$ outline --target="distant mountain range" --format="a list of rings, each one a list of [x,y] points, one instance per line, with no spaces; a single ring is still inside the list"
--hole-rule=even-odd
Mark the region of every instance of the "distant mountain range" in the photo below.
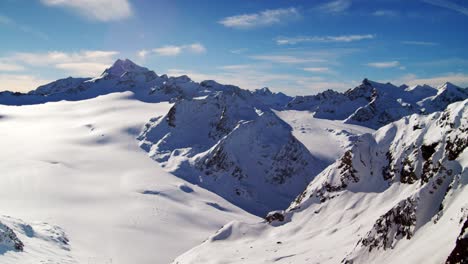
[[[202,96],[213,95],[217,92],[241,93],[250,100],[277,110],[303,110],[314,112],[314,117],[335,120],[343,120],[347,123],[360,125],[376,129],[384,125],[397,120],[404,116],[416,113],[427,114],[445,109],[448,104],[468,98],[468,90],[454,85],[448,82],[439,87],[435,88],[425,85],[419,85],[411,87],[404,85],[398,87],[389,83],[384,84],[364,79],[361,85],[342,93],[331,90],[325,91],[315,95],[290,97],[282,93],[273,93],[267,88],[258,89],[252,92],[232,85],[223,85],[211,80],[198,83],[191,80],[188,76],[170,77],[166,75],[158,76],[155,72],[140,66],[127,59],[123,60],[118,59],[111,67],[107,69],[98,78],[71,78],[61,79],[42,86],[26,94],[6,91],[0,93],[0,104],[13,105],[35,104],[39,103],[64,100],[79,100],[93,98],[97,96],[114,92],[133,91],[136,99],[151,102],[169,101],[173,102],[183,99],[190,99]]]

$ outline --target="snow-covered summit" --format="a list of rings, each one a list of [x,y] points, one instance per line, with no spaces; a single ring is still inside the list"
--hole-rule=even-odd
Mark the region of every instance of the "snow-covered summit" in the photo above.
[[[116,77],[122,77],[123,74],[128,73],[142,73],[150,71],[147,68],[140,66],[136,64],[132,61],[128,59],[117,59],[111,67],[107,69],[102,73],[101,77],[111,76]]]
[[[436,89],[427,85],[419,85],[411,87],[404,85],[400,86],[396,86],[390,83],[381,83],[364,79],[360,85],[343,93],[333,91],[329,90],[312,96],[298,96],[294,98],[288,103],[287,108],[297,110],[307,110],[313,112],[315,117],[336,120],[343,120],[347,123],[360,125],[376,129],[405,116],[417,113],[423,113],[427,114],[445,109],[448,104],[468,98],[467,92],[463,89],[450,84],[444,85]]]

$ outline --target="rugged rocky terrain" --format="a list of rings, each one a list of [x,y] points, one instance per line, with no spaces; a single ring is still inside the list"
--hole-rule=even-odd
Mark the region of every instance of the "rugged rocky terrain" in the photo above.
[[[349,150],[337,161],[315,177],[305,191],[299,195],[286,211],[271,212],[264,223],[255,225],[233,222],[225,226],[207,241],[178,258],[174,263],[218,263],[219,259],[206,257],[207,251],[219,251],[228,263],[264,263],[283,259],[295,263],[309,262],[332,263],[362,263],[377,262],[381,263],[410,262],[452,263],[461,258],[466,258],[464,248],[468,205],[467,200],[468,167],[467,156],[468,100],[452,104],[446,110],[426,116],[411,115],[385,126],[374,133],[361,136]]]

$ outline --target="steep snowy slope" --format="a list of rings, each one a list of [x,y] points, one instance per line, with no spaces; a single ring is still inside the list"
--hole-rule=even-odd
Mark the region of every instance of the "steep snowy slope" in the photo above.
[[[274,93],[270,91],[267,87],[263,87],[265,88],[257,89],[251,93],[253,94],[253,95],[256,100],[260,103],[268,106],[274,109],[280,110],[285,108],[288,103],[294,98],[289,96],[288,96],[283,93],[279,92],[280,93]]]
[[[462,101],[468,97],[468,90],[456,86],[448,82],[437,88],[437,93],[434,95],[423,100],[419,103],[425,110],[427,112],[439,111],[446,108],[450,103],[458,101]]]
[[[268,222],[252,224],[235,221],[226,225],[202,244],[176,259],[175,263],[338,263],[444,263],[450,255],[452,259],[461,258],[457,253],[464,252],[463,246],[468,216],[468,154],[466,150],[468,125],[468,100],[450,105],[445,111],[425,116],[412,115],[379,129],[376,133],[362,135],[345,154],[316,177],[286,212],[272,212],[267,218]]]
[[[316,159],[307,150],[291,133],[292,128],[281,120],[265,106],[261,104],[246,91],[238,89],[233,92],[224,91],[205,97],[179,101],[175,103],[165,117],[152,119],[147,125],[140,137],[142,148],[149,152],[150,156],[158,162],[168,171],[217,193],[248,211],[258,215],[265,215],[269,210],[286,208],[290,202],[324,166],[323,161]]]
[[[0,255],[0,263],[49,263],[49,259],[59,263],[74,260],[79,263],[168,263],[178,255],[201,242],[210,234],[232,219],[257,219],[216,195],[165,172],[138,147],[137,136],[148,118],[167,113],[171,106],[167,103],[145,103],[135,99],[132,92],[111,94],[77,102],[58,102],[27,106],[0,106],[0,187],[0,213],[20,218],[29,223],[36,221],[52,223],[61,227],[69,240],[69,251],[64,251],[57,247],[61,244],[43,238],[54,229],[30,224],[40,237],[28,237],[28,233],[0,217],[0,221],[12,229],[24,244],[24,252],[9,251]]]

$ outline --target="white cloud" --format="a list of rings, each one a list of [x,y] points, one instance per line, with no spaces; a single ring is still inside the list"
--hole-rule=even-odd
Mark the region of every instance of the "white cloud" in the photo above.
[[[178,55],[182,52],[182,48],[179,46],[163,46],[165,47],[156,48],[152,50],[155,54],[162,56],[174,56]]]
[[[343,12],[350,8],[352,3],[351,4],[351,0],[336,0],[324,4],[318,7],[319,10],[328,13],[338,13]]]
[[[367,34],[363,35],[351,35],[329,36],[308,36],[288,38],[286,37],[280,37],[276,39],[276,43],[279,45],[290,45],[307,42],[321,42],[325,43],[330,42],[350,42],[376,38],[375,37],[375,35],[371,34]]]
[[[448,73],[437,76],[431,77],[419,77],[414,74],[408,74],[394,80],[395,83],[406,84],[411,86],[416,85],[426,84],[434,87],[438,87],[446,82],[450,82],[458,86],[463,87],[468,87],[468,74],[464,73]]]
[[[241,54],[246,52],[247,51],[249,50],[246,48],[241,48],[243,49],[238,49],[230,50],[231,53],[236,54]]]
[[[186,52],[194,54],[201,54],[206,52],[206,49],[202,44],[198,43],[192,43],[192,44],[176,46],[177,45],[169,45],[153,49],[152,52],[160,56],[176,56],[181,54],[184,52]],[[147,54],[149,53],[145,53],[145,57]]]
[[[53,65],[63,63],[70,63],[93,62],[108,63],[112,63],[115,57],[119,53],[115,51],[85,50],[85,51],[66,53],[68,52],[56,51],[45,52],[41,53],[23,52],[15,53],[11,56],[2,58],[3,61],[13,61],[19,63],[31,65],[36,66],[40,66]]]
[[[434,42],[418,41],[403,41],[400,43],[408,45],[426,46],[436,46],[440,44]]]
[[[372,14],[373,16],[384,17],[395,17],[399,15],[400,14],[396,11],[392,10],[377,10],[373,13]]]
[[[187,50],[192,53],[199,54],[204,53],[206,52],[206,48],[204,46],[199,43],[194,43],[189,45],[188,45],[184,48]]]
[[[58,69],[59,69],[63,70],[72,75],[83,76],[94,76],[98,73],[102,73],[105,69],[109,67],[109,64],[102,63],[82,62],[76,62],[74,63],[63,63],[57,64],[54,66]]]
[[[372,67],[377,68],[390,68],[397,67],[401,66],[399,62],[397,61],[387,61],[385,62],[375,62],[369,63],[366,65]]]
[[[247,29],[274,25],[284,23],[301,17],[299,10],[293,7],[288,8],[282,8],[278,9],[266,10],[256,13],[245,14],[227,17],[217,22],[227,27],[239,29]]]
[[[239,64],[235,65],[227,65],[219,67],[217,68],[229,71],[236,70],[240,70],[252,68],[252,65],[248,64]]]
[[[0,62],[0,71],[23,71],[25,69],[22,65],[11,63],[6,63]]]
[[[324,60],[323,59],[313,58],[300,57],[287,55],[255,55],[250,57],[252,59],[265,61],[277,63],[293,64],[297,64],[315,62],[324,62]]]
[[[8,68],[12,71],[15,70],[24,70],[32,68],[31,72],[37,69],[45,69],[48,67],[61,70],[68,75],[79,76],[97,76],[105,69],[114,62],[115,58],[119,53],[115,51],[89,50],[83,50],[85,51],[73,52],[68,52],[70,53],[60,51],[40,52],[36,53],[28,52],[15,53],[6,57],[0,58],[1,63],[0,68]]]
[[[464,15],[468,15],[468,7],[463,6],[448,0],[423,0],[423,2],[437,6],[449,9],[460,13]]]
[[[304,68],[303,70],[308,72],[317,73],[326,73],[330,72],[330,69],[327,67],[306,67],[308,68]]]
[[[28,75],[22,74],[18,75],[14,74],[0,74],[0,91],[7,90],[11,91],[26,92],[34,89],[41,85],[45,84],[50,82],[50,80],[43,79],[32,75]]]
[[[230,65],[221,72],[211,73],[203,73],[191,70],[175,69],[170,69],[168,72],[169,75],[187,75],[195,81],[200,81],[210,79],[225,84],[230,84],[238,86],[245,89],[255,89],[267,86],[274,91],[281,91],[291,95],[313,94],[328,89],[345,90],[354,86],[354,83],[347,81],[329,81],[317,76],[307,76],[279,73],[273,73],[256,65]]]
[[[128,0],[41,0],[42,3],[48,6],[54,6],[67,8],[77,12],[81,15],[91,19],[105,22],[119,20],[127,18],[132,15],[132,9],[130,4]]]
[[[141,50],[137,52],[137,56],[141,58],[145,58],[150,52],[150,51],[144,49],[142,50]]]

